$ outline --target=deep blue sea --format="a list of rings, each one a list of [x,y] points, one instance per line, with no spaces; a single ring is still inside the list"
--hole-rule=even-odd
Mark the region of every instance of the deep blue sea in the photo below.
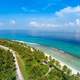
[[[67,53],[72,55],[78,58],[80,58],[80,45],[76,43],[68,42],[63,40],[55,39],[48,38],[42,37],[33,36],[27,35],[29,34],[25,31],[26,32],[22,31],[13,31],[7,30],[3,30],[1,31],[0,29],[0,39],[9,39],[18,40],[30,42],[36,43],[50,47],[53,47],[64,51],[67,52]]]

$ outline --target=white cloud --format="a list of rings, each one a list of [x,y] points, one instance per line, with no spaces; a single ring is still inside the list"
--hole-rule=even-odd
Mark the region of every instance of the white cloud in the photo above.
[[[76,24],[73,22],[69,22],[68,25],[70,26],[74,26]]]
[[[47,22],[49,23],[42,22],[32,21],[28,24],[31,26],[33,26],[39,28],[39,27],[42,28],[43,27],[50,28],[53,27],[51,28],[56,27],[60,26],[60,25],[52,23]]]
[[[2,22],[0,22],[0,26],[3,26],[5,24]]]
[[[80,19],[76,19],[76,25],[80,26]]]
[[[63,29],[65,29],[65,31],[69,31],[73,30],[74,31],[78,30],[80,33],[80,6],[75,6],[77,7],[67,7],[63,9],[61,9],[61,10],[56,12],[55,14],[56,16],[55,15],[56,23],[59,24],[59,22],[62,26],[60,27]],[[67,29],[66,30],[66,28],[67,28]]]
[[[75,25],[74,22],[64,22],[66,23],[61,23],[62,27],[64,26],[65,27],[71,27]]]
[[[40,25],[35,21],[32,21],[28,24],[31,26],[35,26],[36,27]]]
[[[80,14],[80,6],[75,6],[77,7],[67,7],[61,10],[56,12],[56,15],[61,16],[63,16],[67,14],[74,14],[72,13],[76,14]]]
[[[10,23],[11,25],[15,25],[16,23],[16,21],[15,20],[11,20]]]

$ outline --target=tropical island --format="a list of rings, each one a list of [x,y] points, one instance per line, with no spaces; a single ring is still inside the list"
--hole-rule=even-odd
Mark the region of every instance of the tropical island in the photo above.
[[[0,80],[80,80],[80,73],[77,72],[77,74],[71,72],[73,71],[65,65],[63,67],[61,64],[58,60],[56,60],[50,56],[48,56],[43,52],[39,50],[35,49],[35,48],[28,45],[27,44],[16,41],[8,40],[2,40],[4,39],[0,40]]]

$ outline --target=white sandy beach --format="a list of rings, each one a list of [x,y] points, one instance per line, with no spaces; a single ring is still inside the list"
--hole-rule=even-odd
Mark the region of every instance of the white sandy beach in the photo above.
[[[60,62],[61,67],[62,66],[66,65],[69,69],[71,69],[73,74],[77,74],[79,72],[80,73],[79,71],[73,68],[64,62],[63,62],[60,60],[52,56],[51,55],[52,59],[54,59]],[[50,55],[49,56],[46,52],[45,55],[49,57]]]

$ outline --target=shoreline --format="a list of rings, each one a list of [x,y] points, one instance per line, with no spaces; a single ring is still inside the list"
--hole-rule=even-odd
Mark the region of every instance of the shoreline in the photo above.
[[[49,56],[47,57],[51,56],[52,58],[53,59],[54,59],[60,62],[60,65],[63,67],[65,65],[70,69],[72,70],[72,74],[75,74],[80,73],[80,71],[72,67],[66,63],[67,62],[62,61],[54,56],[52,56],[45,52],[42,52],[46,55],[44,56]],[[21,43],[25,43],[26,45],[26,43],[38,45],[37,43],[34,43],[22,41],[17,40],[13,40],[11,41],[16,41]],[[58,51],[56,52],[62,51],[59,53],[63,52],[62,53],[65,51],[59,50],[55,48],[53,48],[53,52],[54,50],[54,49]],[[39,45],[40,45],[40,44],[39,43]]]
[[[73,68],[64,62],[52,56],[51,55],[52,59],[54,59],[60,62],[61,67],[63,67],[65,65],[70,69],[72,70],[72,74],[77,74],[79,72],[80,73],[79,71]],[[48,57],[51,56],[46,53],[44,53],[46,57],[47,55]]]

